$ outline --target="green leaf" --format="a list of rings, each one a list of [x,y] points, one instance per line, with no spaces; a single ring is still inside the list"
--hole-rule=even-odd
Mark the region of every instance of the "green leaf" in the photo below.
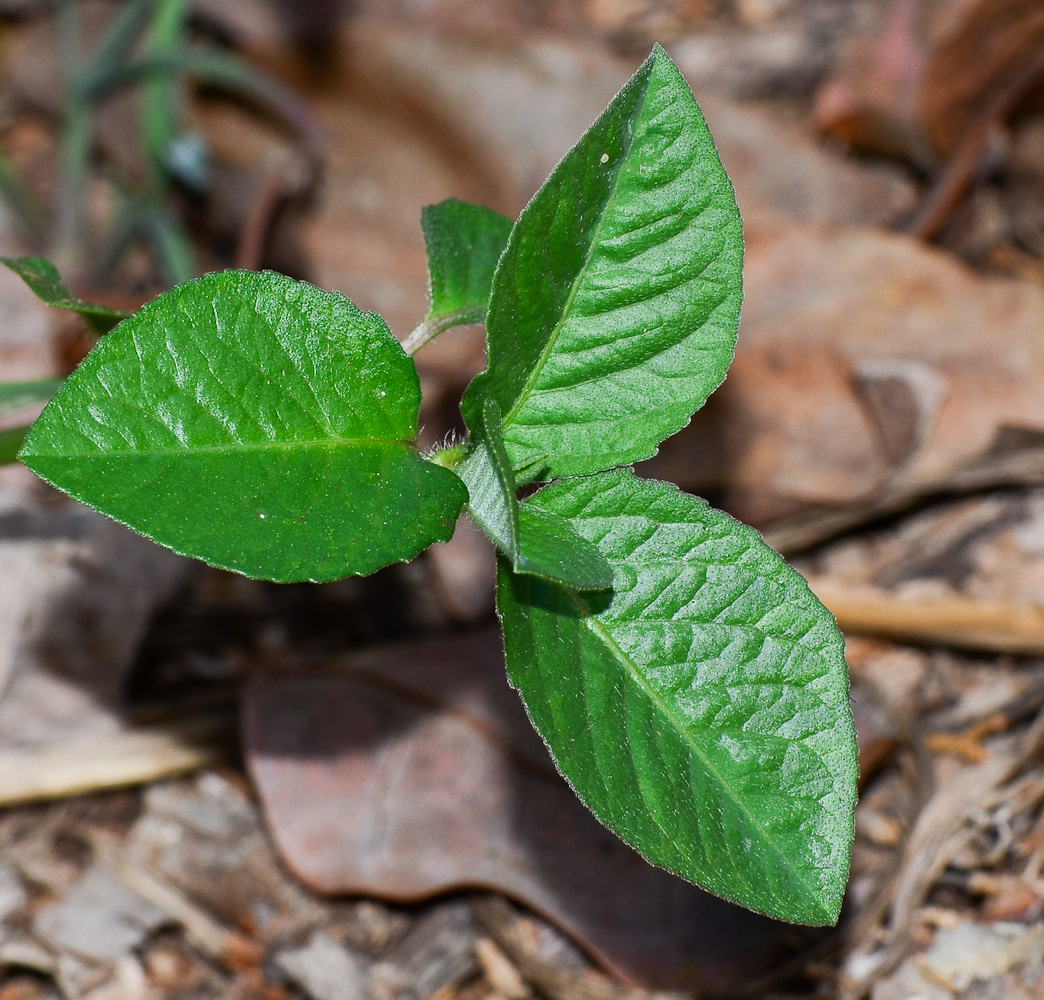
[[[450,199],[422,209],[422,224],[428,256],[430,306],[425,323],[439,331],[458,325],[484,322],[494,270],[506,244],[512,225],[509,219],[483,206]]]
[[[519,528],[517,488],[512,470],[503,447],[500,412],[495,402],[487,398],[469,426],[475,447],[455,470],[467,487],[469,495],[468,508],[473,519],[500,550],[508,556],[517,570],[519,550]]]
[[[836,922],[844,890],[852,844],[857,767],[842,640],[831,614],[813,596],[802,578],[762,542],[757,532],[669,484],[637,479],[628,468],[585,478],[558,481],[526,502],[568,519],[579,533],[597,544],[614,569],[613,594],[593,597],[500,567],[497,604],[504,628],[509,676],[564,776],[599,819],[651,861],[714,893],[779,919],[818,925]]]
[[[47,402],[64,382],[64,378],[45,378],[35,380],[5,383],[0,383],[0,417],[34,405]]]
[[[84,68],[80,83],[80,88],[89,88],[96,78],[104,77],[114,65],[118,65],[125,57],[140,31],[146,24],[156,5],[155,0],[128,0],[114,15],[97,47],[92,54],[88,65]]]
[[[141,233],[151,245],[158,266],[163,278],[173,284],[178,284],[189,280],[198,274],[197,260],[194,246],[188,233],[178,217],[161,207],[141,213],[140,222]]]
[[[73,295],[65,285],[56,267],[44,257],[22,257],[18,258],[0,257],[0,262],[19,276],[42,302],[51,307],[75,312],[82,316],[94,333],[105,334],[130,313],[98,304],[84,302]]]
[[[455,470],[469,490],[469,514],[490,539],[510,560],[515,571],[545,577],[578,589],[605,589],[612,584],[612,569],[594,544],[578,535],[564,518],[532,506],[519,506],[514,476],[503,445],[499,407],[486,398],[478,425],[471,428],[477,439],[474,449]]]
[[[560,164],[520,216],[496,271],[487,315],[488,377],[485,387],[504,413],[505,439],[516,471],[540,455],[549,455],[539,479],[584,474],[652,456],[661,440],[682,428],[723,378],[732,356],[741,299],[742,233],[734,194],[692,93],[671,61],[659,46]]]
[[[29,430],[29,426],[20,426],[0,431],[0,465],[10,464],[16,461],[19,450]]]
[[[447,540],[467,494],[456,475],[422,460],[413,449],[420,395],[416,369],[377,314],[361,312],[346,298],[276,274],[230,271],[191,281],[155,299],[100,342],[40,416],[19,456],[32,470],[62,490],[175,550],[245,574],[279,581],[324,580],[369,573],[391,562],[410,559],[434,540]]]
[[[515,571],[557,582],[578,590],[607,590],[612,584],[612,568],[597,546],[577,533],[567,520],[552,512],[522,504],[519,508],[519,525],[520,535],[519,554]]]

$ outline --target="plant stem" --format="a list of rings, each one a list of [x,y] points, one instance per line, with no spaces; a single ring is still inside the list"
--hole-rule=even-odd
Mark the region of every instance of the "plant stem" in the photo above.
[[[47,213],[4,152],[0,149],[0,195],[6,202],[17,222],[29,238],[35,241],[41,238],[47,229]]]
[[[56,223],[55,254],[60,269],[69,272],[77,271],[82,261],[85,220],[83,205],[91,151],[91,117],[88,103],[81,92],[80,15],[78,0],[58,0],[56,15],[56,31],[59,62],[62,70],[65,105],[65,112],[60,143],[60,191]]]
[[[417,352],[420,348],[445,331],[458,326],[479,324],[485,320],[484,309],[466,308],[432,319],[426,319],[416,326],[402,343],[404,351],[411,356]]]
[[[143,231],[155,255],[156,261],[164,280],[171,285],[183,283],[198,275],[195,251],[191,240],[178,219],[161,207],[157,207],[154,211],[147,211],[143,218]]]
[[[141,129],[142,153],[146,174],[145,196],[154,206],[161,201],[167,186],[166,156],[177,133],[180,106],[183,98],[183,81],[180,74],[172,74],[156,71],[146,77],[142,85]],[[148,56],[155,56],[161,59],[174,55],[186,45],[185,31],[186,15],[183,0],[160,0],[145,38],[145,51]]]

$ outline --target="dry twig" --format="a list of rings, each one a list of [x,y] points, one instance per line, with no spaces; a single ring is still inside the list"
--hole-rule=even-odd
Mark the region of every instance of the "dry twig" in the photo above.
[[[894,487],[861,503],[838,508],[830,507],[814,508],[767,525],[763,533],[768,544],[784,554],[793,555],[845,533],[866,527],[885,518],[910,510],[930,497],[956,497],[979,491],[1044,485],[1044,449],[1037,446],[983,453],[971,465],[956,470],[938,479]]]
[[[264,182],[248,213],[241,232],[236,254],[236,267],[248,270],[258,270],[264,260],[265,248],[279,210],[286,202],[303,194],[315,180],[315,166],[299,154],[288,157],[273,169]]]
[[[1000,129],[1026,99],[1039,88],[1044,80],[1044,57],[1039,57],[1029,63],[1004,87],[965,135],[956,151],[933,184],[906,229],[909,234],[926,241],[934,239],[942,229],[955,208],[971,187],[993,134]]]
[[[825,578],[809,580],[813,591],[834,614],[842,630],[856,634],[881,636],[896,640],[935,644],[978,650],[1031,655],[1044,655],[1044,609],[1033,605],[986,601],[958,595],[927,598],[903,598],[870,586],[853,586]]]
[[[476,918],[496,944],[515,965],[523,978],[546,1000],[681,1000],[678,994],[646,991],[622,986],[607,978],[594,972],[580,973],[555,967],[543,961],[533,948],[529,936],[525,934],[519,917],[511,905],[501,897],[491,896],[478,899],[472,904]]]
[[[129,856],[112,837],[95,829],[84,834],[97,859],[113,872],[128,888],[166,913],[170,919],[182,927],[189,941],[205,955],[236,967],[259,962],[263,956],[263,950],[241,934],[224,926],[182,893]]]
[[[1044,712],[1021,737],[994,751],[987,760],[966,768],[939,788],[921,811],[908,839],[894,878],[884,885],[878,897],[853,924],[851,954],[870,954],[883,938],[884,944],[870,972],[857,982],[847,982],[841,996],[846,1000],[861,1000],[880,977],[894,969],[906,954],[915,915],[934,883],[953,858],[966,846],[974,832],[969,820],[975,814],[996,804],[1004,795],[1004,787],[1044,745]],[[877,921],[885,910],[890,911],[883,937]]]

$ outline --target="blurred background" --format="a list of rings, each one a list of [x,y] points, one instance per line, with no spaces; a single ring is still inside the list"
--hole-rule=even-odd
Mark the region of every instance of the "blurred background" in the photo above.
[[[708,120],[745,217],[746,296],[736,361],[722,389],[640,472],[673,481],[754,524],[803,571],[846,631],[863,776],[852,879],[840,927],[817,933],[752,917],[645,866],[574,803],[504,684],[493,609],[493,553],[468,524],[412,564],[326,586],[262,584],[186,562],[58,496],[14,464],[0,468],[0,1000],[207,997],[331,1000],[618,1000],[654,997],[1044,998],[1044,38],[1040,0],[179,0],[0,0],[0,253],[48,255],[80,297],[131,310],[173,284],[221,267],[270,268],[343,292],[405,337],[428,308],[421,207],[454,196],[514,216],[657,41],[679,64]],[[9,273],[0,274],[0,381],[68,374],[94,342],[77,315],[49,312]],[[485,362],[481,327],[448,332],[417,355],[424,394],[422,444],[460,429],[459,393]],[[29,409],[0,417],[0,435],[36,415]]]

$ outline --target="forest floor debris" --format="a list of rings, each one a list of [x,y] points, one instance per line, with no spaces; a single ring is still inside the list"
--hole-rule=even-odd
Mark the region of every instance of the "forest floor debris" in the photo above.
[[[1044,315],[1044,124],[1035,61],[1043,28],[1037,2],[977,0],[950,9],[922,0],[569,1],[558,4],[372,3],[314,5],[307,19],[266,0],[195,3],[198,30],[234,46],[299,90],[330,134],[321,172],[286,130],[212,94],[193,95],[187,115],[214,155],[213,185],[204,203],[184,200],[209,267],[245,261],[311,278],[384,312],[401,335],[424,313],[419,204],[456,195],[514,214],[655,38],[672,50],[703,102],[748,223],[748,297],[737,363],[721,395],[646,468],[762,524],[770,540],[794,555],[846,628],[862,768],[852,880],[841,928],[819,936],[772,927],[775,956],[757,969],[748,918],[717,915],[689,954],[713,948],[714,995],[989,1000],[1040,996],[1044,930],[1044,625],[1044,399],[1039,333]],[[230,997],[245,1000],[647,1000],[655,994],[620,981],[641,964],[555,913],[565,877],[539,880],[509,805],[485,816],[513,853],[496,880],[467,870],[400,895],[346,878],[343,844],[352,822],[317,837],[318,804],[363,757],[314,751],[338,726],[313,705],[329,687],[365,716],[359,673],[396,672],[398,727],[384,749],[411,755],[418,727],[439,725],[499,771],[490,787],[510,790],[512,767],[537,784],[556,780],[518,738],[492,746],[488,726],[513,725],[497,698],[468,683],[431,690],[403,671],[403,651],[443,647],[492,669],[491,552],[468,530],[414,564],[323,587],[272,587],[185,564],[68,505],[9,468],[0,484],[0,1000],[146,1000]],[[33,55],[49,5],[22,0],[0,4],[7,39],[0,144],[46,197],[54,183],[56,93]],[[7,274],[0,276],[0,362],[5,380],[65,371],[90,344],[46,315]],[[481,330],[465,330],[420,353],[426,443],[460,428],[451,401],[483,362]],[[431,794],[385,803],[407,841],[431,835]],[[140,301],[156,279],[139,257],[104,292]],[[126,127],[107,109],[97,158],[124,163]],[[298,727],[299,759],[273,752],[295,706],[318,722]],[[441,813],[467,825],[476,805],[448,782]],[[28,249],[5,215],[0,221],[5,253]],[[235,711],[246,702],[244,759],[237,757]],[[109,210],[104,178],[89,192],[92,213]],[[557,918],[557,927],[507,896]],[[303,60],[289,35],[312,45]],[[590,879],[618,887],[610,870]]]

